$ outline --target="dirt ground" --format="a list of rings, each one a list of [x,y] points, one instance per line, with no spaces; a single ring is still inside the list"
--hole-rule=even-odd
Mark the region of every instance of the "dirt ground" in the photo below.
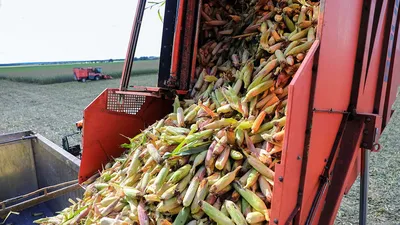
[[[83,111],[87,105],[98,96],[101,92],[107,88],[115,88],[119,87],[120,78],[109,80],[91,81],[84,83],[75,81],[63,83],[44,85],[21,83],[4,80],[0,80],[0,134],[27,130],[31,130],[41,134],[60,146],[62,136],[76,131],[75,122],[81,120],[83,115]],[[150,74],[132,77],[129,84],[143,86],[156,86],[157,74]]]
[[[82,118],[82,110],[100,93],[107,87],[118,87],[120,79],[84,83],[74,82],[46,85],[26,84],[0,80],[0,134],[28,130],[32,130],[39,133],[60,145],[62,136],[75,130],[74,123]],[[380,141],[383,147],[381,152],[371,154],[370,173],[369,206],[368,224],[383,224],[387,225],[400,224],[400,134],[400,110],[393,115],[392,121],[383,134]],[[341,207],[335,224],[358,224],[358,197],[359,185],[357,180],[351,190],[342,202]],[[131,84],[140,85],[155,85],[157,77],[156,75],[145,75],[131,78]],[[399,103],[395,107],[400,109]]]

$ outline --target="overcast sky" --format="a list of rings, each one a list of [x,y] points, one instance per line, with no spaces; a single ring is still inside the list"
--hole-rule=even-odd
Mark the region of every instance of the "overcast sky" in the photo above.
[[[29,62],[73,60],[107,59],[112,58],[125,58],[128,43],[134,16],[136,11],[137,0],[0,0],[0,63]],[[162,23],[157,16],[157,9],[146,10],[135,57],[136,56],[159,56],[162,31]]]

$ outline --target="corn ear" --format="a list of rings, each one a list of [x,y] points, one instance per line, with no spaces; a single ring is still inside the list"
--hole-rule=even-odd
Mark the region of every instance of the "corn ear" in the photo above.
[[[235,225],[231,220],[220,211],[211,205],[204,201],[201,201],[200,204],[202,210],[213,220],[218,224],[231,225]]]

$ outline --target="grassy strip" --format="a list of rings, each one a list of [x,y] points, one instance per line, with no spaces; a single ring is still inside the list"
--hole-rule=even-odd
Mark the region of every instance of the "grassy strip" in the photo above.
[[[59,74],[52,76],[47,75],[43,76],[21,76],[15,75],[11,76],[7,75],[1,75],[0,73],[0,79],[8,80],[16,82],[27,83],[42,84],[50,84],[68,82],[74,81],[74,78],[72,74]],[[146,69],[144,70],[136,70],[131,72],[131,76],[137,76],[150,74],[154,74],[158,72],[158,69]],[[108,74],[114,78],[120,78],[122,75],[122,71],[118,72],[114,72]]]

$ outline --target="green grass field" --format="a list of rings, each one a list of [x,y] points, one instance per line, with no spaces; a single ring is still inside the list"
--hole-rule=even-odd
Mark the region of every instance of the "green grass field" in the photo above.
[[[123,68],[123,62],[113,62],[111,63],[87,63],[71,64],[49,65],[18,66],[6,67],[0,67],[0,79],[4,79],[12,81],[28,83],[47,84],[67,82],[74,80],[73,73],[73,68],[78,67],[101,67],[104,74],[107,74],[113,76],[113,78],[120,78]],[[142,61],[135,61],[131,75],[135,75],[152,74],[157,73],[159,60],[146,60]]]

